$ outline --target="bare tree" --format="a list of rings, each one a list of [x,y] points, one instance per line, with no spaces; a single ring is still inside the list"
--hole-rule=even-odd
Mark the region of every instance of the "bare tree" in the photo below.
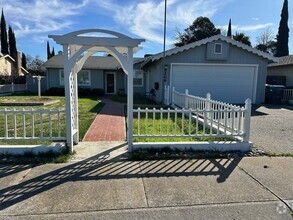
[[[44,61],[40,59],[41,58],[37,55],[36,57],[33,57],[29,55],[27,55],[27,68],[29,72],[30,75],[45,75],[46,69],[44,66]]]
[[[270,42],[274,40],[275,36],[273,30],[271,28],[267,28],[266,30],[257,37],[257,42],[258,44],[262,44],[266,45]]]
[[[273,55],[276,55],[276,49],[277,43],[275,40],[275,36],[273,31],[271,28],[267,28],[266,30],[257,37],[257,43],[258,43],[255,47],[255,48],[264,52],[269,53]]]

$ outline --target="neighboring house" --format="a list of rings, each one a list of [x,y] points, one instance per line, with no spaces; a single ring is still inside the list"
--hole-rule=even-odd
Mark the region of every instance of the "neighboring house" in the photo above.
[[[126,93],[127,89],[127,75],[123,71],[119,63],[114,57],[110,56],[90,56],[86,61],[84,65],[82,70],[78,74],[78,86],[82,88],[88,88],[93,89],[97,88],[104,89],[105,93],[108,94]],[[45,65],[47,72],[46,78],[47,84],[47,89],[54,87],[64,87],[63,57],[62,53],[60,51],[58,54],[47,61]],[[145,95],[145,90],[144,81],[140,78],[139,74],[140,70],[138,70],[135,75],[139,78],[134,79],[134,92],[139,93]]]
[[[1,52],[0,57],[0,75],[10,76],[13,75],[22,76],[28,73],[29,72],[22,67],[21,66],[20,55],[18,52],[18,56],[19,60],[17,64],[14,59],[9,55],[3,55]]]
[[[290,56],[284,56],[279,58],[279,62],[277,63],[273,63],[268,65],[268,74],[267,83],[272,84],[279,84],[292,87],[293,85],[293,55],[288,55]]]
[[[164,58],[162,53],[134,60],[134,94],[139,94],[143,96],[152,92],[155,94],[154,98],[156,102],[162,103],[164,98],[164,85],[170,85],[170,88],[175,87],[177,91],[184,92],[187,88],[190,94],[198,96],[206,96],[207,92],[211,93],[213,99],[233,103],[244,103],[247,98],[251,99],[253,103],[259,104],[264,102],[265,94],[265,87],[267,72],[267,66],[269,62],[277,62],[278,59],[268,54],[221,35],[217,35],[184,46],[167,50]],[[83,69],[78,73],[78,80],[79,86],[89,88],[100,88],[104,89],[106,94],[113,94],[127,91],[127,78],[116,59],[110,56],[93,56],[88,59],[84,65]],[[54,87],[63,87],[63,57],[61,53],[44,63],[47,70],[47,88]]]

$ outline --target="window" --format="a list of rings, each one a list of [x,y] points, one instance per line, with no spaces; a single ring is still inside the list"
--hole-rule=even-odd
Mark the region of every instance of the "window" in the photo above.
[[[222,54],[222,44],[220,43],[215,43],[214,48],[214,54]]]
[[[91,84],[90,71],[84,70],[80,70],[82,71],[78,72],[77,77],[78,85],[90,86]]]
[[[90,86],[91,84],[91,75],[89,70],[83,70],[79,71],[77,75],[77,79],[78,85],[83,86]],[[59,74],[60,78],[60,85],[64,85],[64,70],[60,70]]]
[[[135,70],[134,72],[133,85],[136,87],[142,87],[143,85],[143,71],[139,70]]]

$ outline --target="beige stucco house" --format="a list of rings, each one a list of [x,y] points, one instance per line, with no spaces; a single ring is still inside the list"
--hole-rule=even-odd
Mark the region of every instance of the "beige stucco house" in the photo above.
[[[4,55],[0,53],[0,75],[10,76],[16,74],[14,75],[22,76],[28,73],[29,72],[22,67],[21,66],[20,55],[18,52],[18,56],[19,62],[18,60],[19,66],[16,62],[10,55]]]

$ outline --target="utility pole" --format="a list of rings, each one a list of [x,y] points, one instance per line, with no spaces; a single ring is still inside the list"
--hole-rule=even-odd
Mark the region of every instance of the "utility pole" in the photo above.
[[[164,16],[164,38],[163,53],[163,57],[165,58],[166,43],[166,19],[167,5],[167,0],[165,0]]]

